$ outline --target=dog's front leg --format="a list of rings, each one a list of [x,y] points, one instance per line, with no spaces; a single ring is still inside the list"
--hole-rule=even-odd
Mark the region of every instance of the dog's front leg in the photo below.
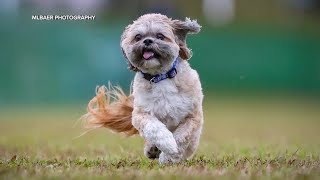
[[[202,119],[202,113],[201,112],[197,113],[188,115],[185,119],[177,128],[173,133],[175,139],[178,146],[178,153],[173,155],[166,155],[165,153],[161,153],[159,159],[162,163],[173,162],[179,162],[188,158],[193,155],[193,154],[197,148],[199,141],[200,135],[201,133],[203,120]]]
[[[162,151],[158,149],[156,145],[152,144],[147,141],[145,141],[144,150],[144,155],[150,159],[158,159],[161,152]]]
[[[197,115],[191,114],[187,116],[184,122],[178,126],[178,127],[173,133],[173,134],[178,146],[179,153],[181,156],[181,158],[185,159],[192,155],[197,148],[202,129],[203,120],[202,117],[202,113],[197,113]],[[192,150],[192,152],[187,152],[185,151],[189,151]]]
[[[156,118],[148,113],[135,109],[133,112],[132,117],[132,123],[134,127],[138,130],[141,136],[145,138],[145,139],[148,143],[153,144],[163,152],[167,154],[177,154],[178,152],[177,144],[172,133],[167,129],[165,125]]]

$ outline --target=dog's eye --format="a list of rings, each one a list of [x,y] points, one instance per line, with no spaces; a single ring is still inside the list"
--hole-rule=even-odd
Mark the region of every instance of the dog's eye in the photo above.
[[[156,35],[157,39],[164,40],[165,36],[163,34],[159,33]]]
[[[135,37],[136,42],[137,41],[140,41],[142,38],[143,37],[139,34],[138,33]]]

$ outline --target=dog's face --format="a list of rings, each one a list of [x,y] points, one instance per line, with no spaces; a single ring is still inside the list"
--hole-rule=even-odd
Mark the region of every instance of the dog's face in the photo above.
[[[174,60],[179,56],[183,59],[188,60],[191,56],[191,51],[187,48],[186,41],[186,37],[187,33],[195,33],[199,32],[201,27],[196,21],[192,21],[188,18],[184,21],[176,20],[172,20],[166,16],[159,14],[146,14],[139,18],[130,25],[126,27],[121,39],[121,47],[125,57],[128,61],[129,67],[132,70],[153,74],[162,73],[170,69]]]

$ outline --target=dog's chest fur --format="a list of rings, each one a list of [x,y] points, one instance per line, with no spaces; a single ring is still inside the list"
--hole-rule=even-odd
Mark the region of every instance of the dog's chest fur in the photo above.
[[[141,78],[143,77],[136,77],[140,79],[139,83],[143,83],[140,86],[136,87],[134,94],[135,99],[134,100],[134,106],[141,108],[146,112],[151,114],[158,118],[161,122],[165,124],[169,130],[174,130],[179,124],[188,114],[192,109],[192,96],[182,92],[180,88],[179,89],[173,79],[167,79],[160,82],[156,84],[151,84],[147,81]]]

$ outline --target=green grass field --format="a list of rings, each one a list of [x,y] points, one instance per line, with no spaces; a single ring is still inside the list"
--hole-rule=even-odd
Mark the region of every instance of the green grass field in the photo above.
[[[114,134],[105,129],[93,131],[79,138],[73,139],[83,132],[80,124],[73,129],[74,122],[85,112],[85,104],[57,106],[1,108],[0,117],[0,179],[39,179],[48,178],[59,179],[63,178],[74,179],[98,178],[103,179],[110,178],[139,179],[143,178],[150,179],[157,179],[198,178],[205,179],[220,178],[297,179],[320,179],[320,101],[297,98],[274,98],[219,98],[205,99],[204,107],[205,113],[205,125],[200,145],[196,154],[193,159],[175,165],[160,166],[157,161],[151,161],[142,156],[143,140],[138,136],[127,138],[122,135]]]

